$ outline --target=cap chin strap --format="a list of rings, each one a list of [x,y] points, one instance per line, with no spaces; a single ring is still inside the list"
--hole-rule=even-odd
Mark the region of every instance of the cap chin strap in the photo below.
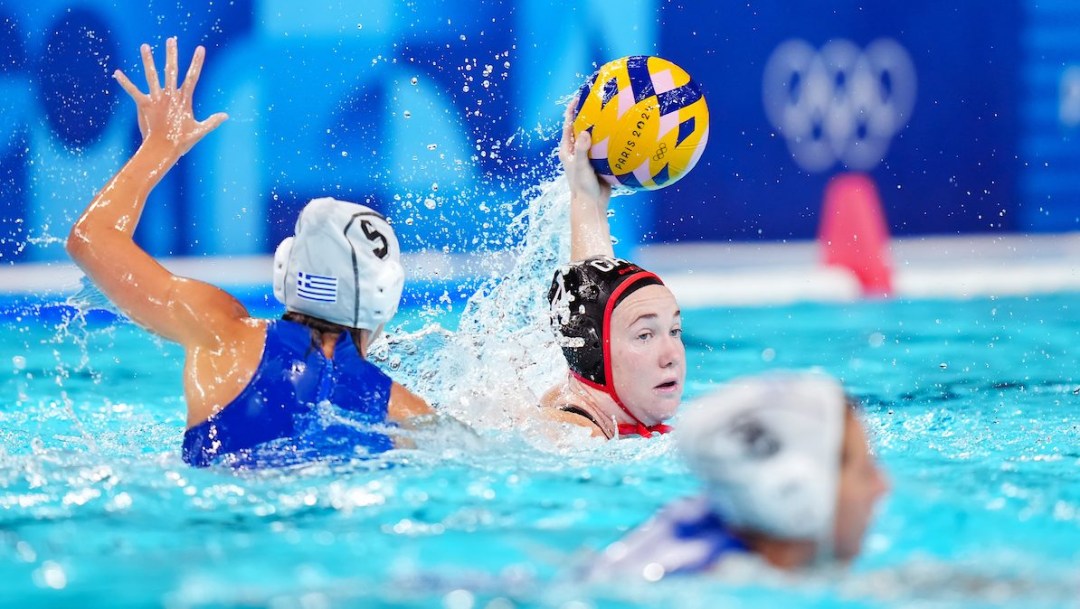
[[[636,424],[630,424],[620,423],[618,426],[620,436],[636,435],[647,438],[652,437],[654,433],[661,435],[668,433],[674,428],[661,422],[652,426],[645,426],[638,421]]]
[[[619,436],[637,435],[642,437],[649,438],[656,434],[667,434],[674,428],[661,422],[652,426],[647,426],[627,408],[618,395],[614,388],[613,383],[609,386],[599,384],[584,377],[571,369],[570,374],[576,379],[587,386],[607,394],[633,422],[629,423],[618,423],[618,432]]]

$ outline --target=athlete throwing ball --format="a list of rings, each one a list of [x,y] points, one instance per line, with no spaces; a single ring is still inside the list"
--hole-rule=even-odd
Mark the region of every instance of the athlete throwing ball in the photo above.
[[[598,177],[589,161],[590,131],[571,132],[576,100],[567,107],[559,153],[571,190],[571,262],[556,271],[548,294],[553,328],[570,370],[565,381],[550,389],[541,399],[541,409],[548,418],[590,428],[593,435],[610,439],[629,436],[651,437],[671,430],[664,422],[674,415],[682,397],[686,372],[685,349],[682,342],[680,310],[674,296],[659,277],[626,260],[615,259],[606,215],[612,187]]]

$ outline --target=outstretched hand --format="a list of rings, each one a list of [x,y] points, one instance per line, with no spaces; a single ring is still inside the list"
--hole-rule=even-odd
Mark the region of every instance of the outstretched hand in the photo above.
[[[196,120],[193,114],[193,92],[201,71],[205,54],[205,47],[197,46],[182,85],[178,87],[178,62],[177,39],[171,36],[166,43],[165,80],[162,87],[149,44],[140,47],[149,93],[142,93],[120,69],[113,75],[136,103],[139,127],[145,143],[150,142],[168,148],[178,158],[184,154],[206,135],[215,129],[229,117],[224,113],[217,113],[202,121]]]
[[[577,97],[567,106],[564,116],[564,125],[559,150],[559,157],[567,176],[572,194],[588,196],[605,206],[611,194],[611,186],[596,174],[589,160],[589,152],[591,145],[591,135],[587,130],[575,135],[573,131],[574,109],[577,104]]]

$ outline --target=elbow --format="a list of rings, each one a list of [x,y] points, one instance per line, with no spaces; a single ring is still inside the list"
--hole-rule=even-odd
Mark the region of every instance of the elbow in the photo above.
[[[90,248],[90,237],[85,229],[80,223],[76,223],[69,233],[65,245],[65,250],[72,260],[79,264],[87,256]]]

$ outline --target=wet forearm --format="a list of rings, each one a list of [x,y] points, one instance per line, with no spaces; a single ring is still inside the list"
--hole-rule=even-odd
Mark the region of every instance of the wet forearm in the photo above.
[[[107,230],[112,236],[118,233],[130,239],[133,235],[150,192],[176,162],[175,146],[146,139],[141,146],[122,168],[95,197],[74,226],[69,237],[68,251],[77,250],[81,242],[90,241]]]
[[[610,195],[602,193],[597,197],[589,193],[577,193],[571,194],[571,260],[575,261],[599,255],[613,256],[613,251],[607,214],[607,205]]]

